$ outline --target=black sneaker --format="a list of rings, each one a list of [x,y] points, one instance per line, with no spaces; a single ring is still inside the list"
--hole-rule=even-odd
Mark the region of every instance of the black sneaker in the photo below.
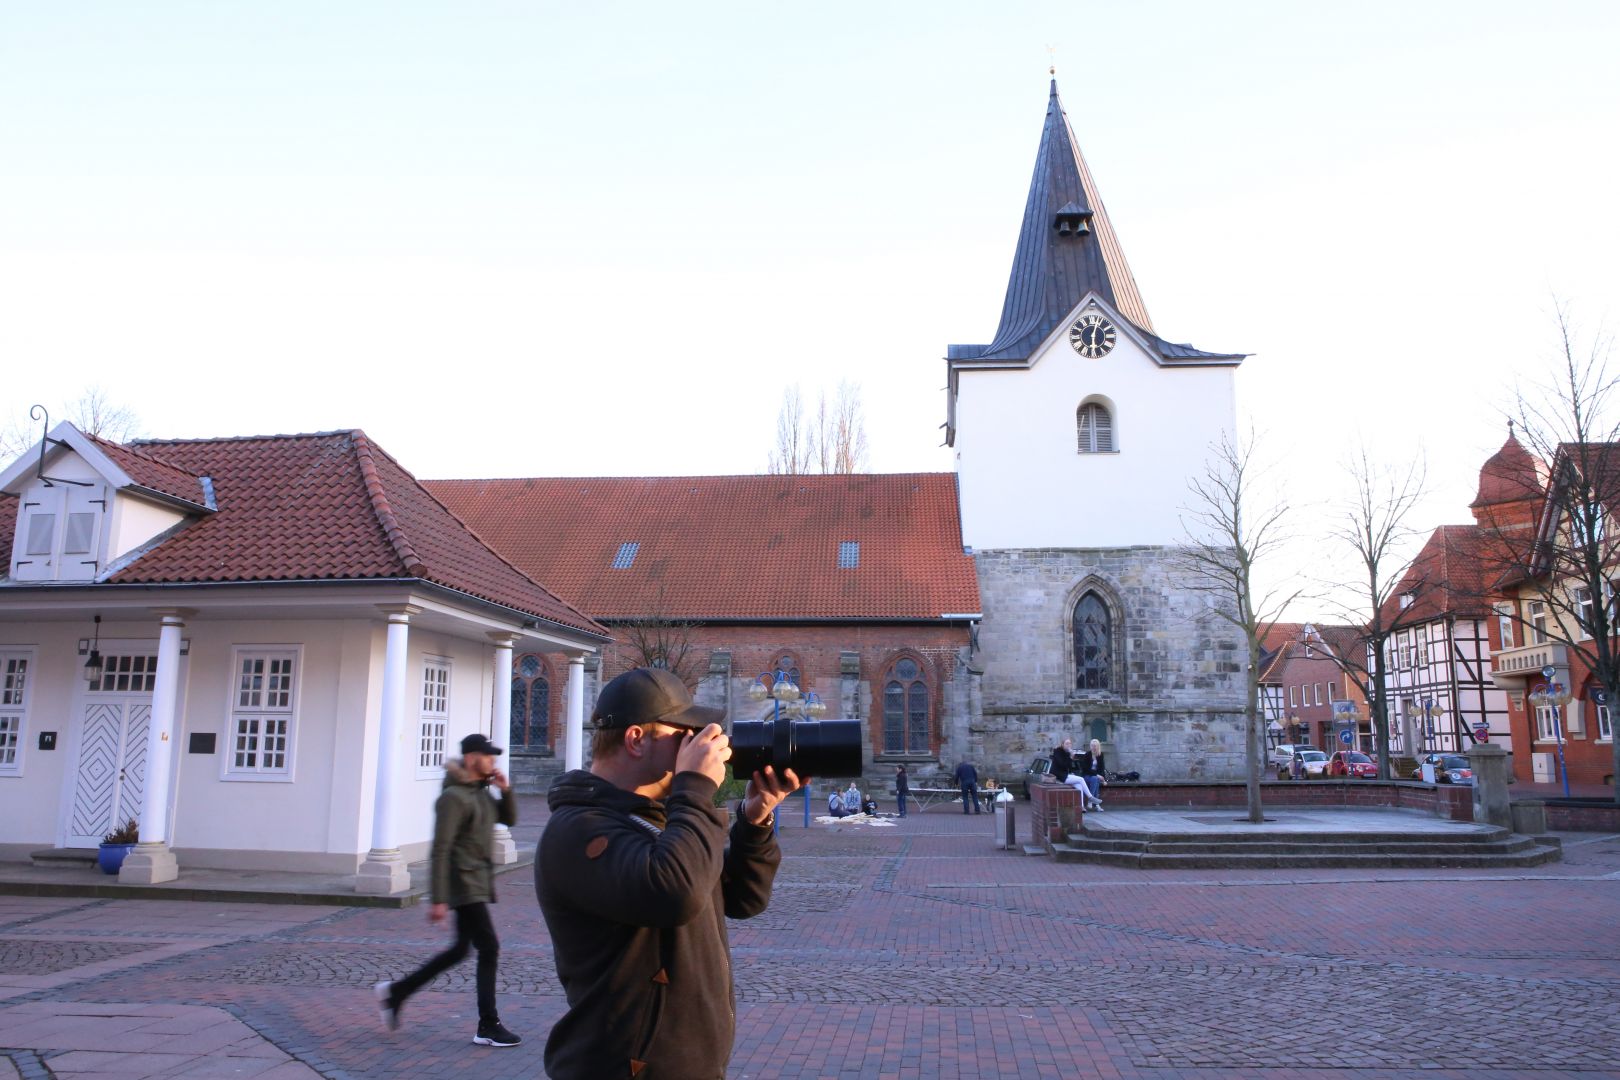
[[[481,1023],[473,1041],[475,1045],[482,1045],[496,1047],[510,1047],[518,1045],[522,1042],[521,1037],[509,1031],[498,1021],[489,1024]]]
[[[376,983],[373,988],[377,999],[380,1016],[386,1028],[391,1031],[395,1030],[399,1027],[398,1008],[393,999],[392,992],[393,982],[385,980]]]

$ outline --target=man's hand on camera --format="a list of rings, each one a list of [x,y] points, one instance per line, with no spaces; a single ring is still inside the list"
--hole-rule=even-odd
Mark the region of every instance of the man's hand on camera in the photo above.
[[[791,769],[785,770],[779,777],[772,766],[767,765],[764,769],[755,772],[747,785],[743,807],[743,815],[751,824],[762,825],[767,823],[773,810],[789,795],[803,786],[801,781]]]
[[[719,725],[711,723],[700,731],[681,735],[682,742],[676,757],[675,772],[697,772],[710,778],[718,786],[725,781],[725,764],[730,759],[731,751],[728,737]]]

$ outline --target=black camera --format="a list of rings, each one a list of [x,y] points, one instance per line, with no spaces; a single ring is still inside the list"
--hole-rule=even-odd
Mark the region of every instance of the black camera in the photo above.
[[[735,720],[731,726],[730,742],[732,753],[730,761],[735,778],[744,779],[770,764],[779,775],[790,768],[799,778],[858,777],[862,772],[862,722],[853,719],[817,720],[782,718],[756,721]]]

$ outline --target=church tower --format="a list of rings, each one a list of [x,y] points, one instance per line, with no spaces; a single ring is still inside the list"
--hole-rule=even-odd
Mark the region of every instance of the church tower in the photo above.
[[[1244,648],[1241,637],[1209,608],[1209,596],[1189,591],[1177,561],[1190,477],[1202,471],[1213,444],[1236,429],[1234,374],[1244,354],[1206,351],[1162,338],[1155,330],[1053,82],[999,325],[990,344],[948,346],[947,443],[954,448],[964,542],[974,554],[981,590],[982,729],[970,752],[1000,771],[1026,765],[1030,755],[1066,736],[1104,741],[1112,769],[1140,772],[1147,779],[1240,776]]]

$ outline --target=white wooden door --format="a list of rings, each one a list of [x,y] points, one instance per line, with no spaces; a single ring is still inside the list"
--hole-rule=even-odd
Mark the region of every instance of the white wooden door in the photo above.
[[[148,739],[156,656],[120,654],[107,656],[104,676],[86,690],[81,720],[75,786],[66,839],[68,847],[95,847],[109,831],[133,818],[138,820],[145,792]]]

